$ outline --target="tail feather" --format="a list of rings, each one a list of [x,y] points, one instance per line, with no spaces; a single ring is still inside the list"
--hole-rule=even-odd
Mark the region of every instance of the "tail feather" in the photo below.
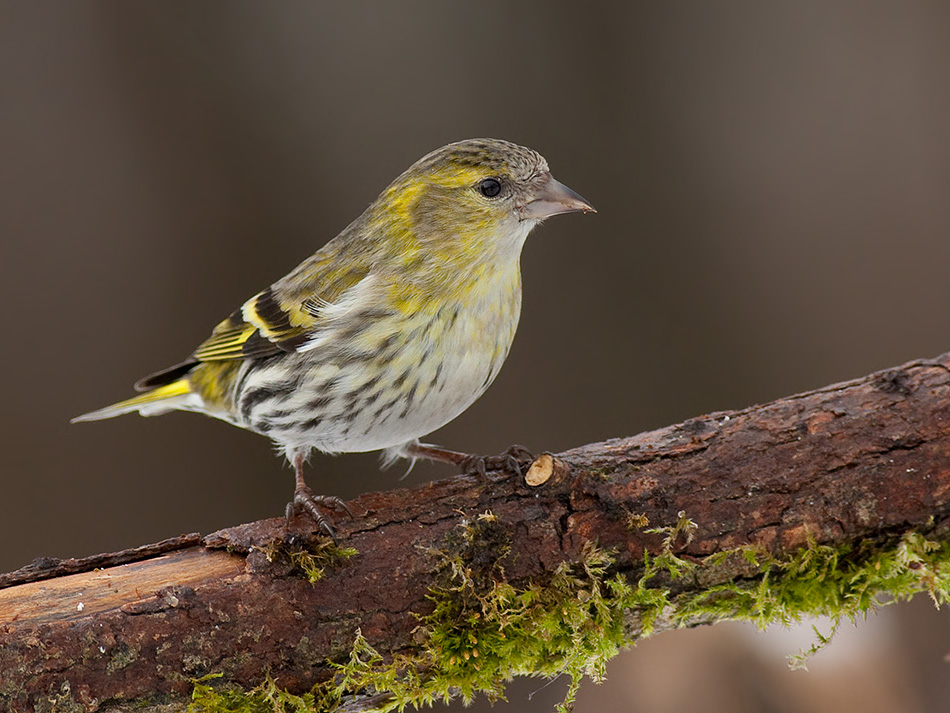
[[[128,413],[137,412],[144,416],[156,415],[179,409],[194,409],[201,406],[201,398],[192,392],[188,380],[180,379],[140,395],[71,419],[71,423],[100,420],[110,418]]]
[[[193,371],[199,364],[198,360],[192,358],[181,363],[152,374],[142,379],[135,383],[134,387],[136,391],[148,391],[177,382]]]

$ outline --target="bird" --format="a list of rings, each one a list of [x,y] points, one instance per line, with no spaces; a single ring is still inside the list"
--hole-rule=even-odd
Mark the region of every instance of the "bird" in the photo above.
[[[304,466],[313,450],[331,453],[382,451],[384,464],[400,458],[437,460],[484,472],[486,458],[423,443],[420,439],[453,420],[474,403],[495,379],[512,346],[521,311],[520,253],[529,233],[545,219],[562,213],[596,212],[589,202],[553,177],[546,160],[534,150],[504,140],[483,138],[454,142],[426,154],[395,179],[350,225],[281,279],[254,295],[215,327],[208,338],[183,362],[141,379],[134,385],[139,395],[74,418],[72,422],[93,421],[136,412],[146,417],[177,410],[198,412],[271,438],[295,470],[295,491],[286,511],[287,519],[306,512],[332,537],[334,530],[323,508],[347,508],[338,497],[317,494],[305,483]]]

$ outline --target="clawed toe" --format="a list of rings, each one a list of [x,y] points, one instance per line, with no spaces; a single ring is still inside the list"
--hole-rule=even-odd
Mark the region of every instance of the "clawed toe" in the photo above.
[[[471,455],[463,460],[459,465],[462,473],[471,473],[476,475],[482,479],[487,479],[488,466],[487,462],[488,458],[483,456]]]
[[[306,485],[303,475],[303,467],[306,457],[306,453],[297,453],[293,459],[295,474],[295,488],[293,500],[287,506],[285,511],[288,529],[292,529],[292,519],[299,514],[307,514],[312,518],[319,528],[335,540],[335,532],[328,517],[321,511],[321,507],[342,510],[352,517],[352,513],[344,501],[337,496],[316,495],[310,487]]]
[[[523,476],[523,471],[520,463],[516,457],[512,455],[508,455],[506,458],[506,462],[507,470],[519,478]]]
[[[500,454],[492,456],[482,456],[472,455],[463,460],[460,464],[463,472],[475,474],[486,479],[488,471],[506,471],[510,474],[519,477],[523,475],[525,466],[535,459],[533,455],[525,446],[513,445]]]
[[[514,475],[521,476],[527,467],[534,459],[533,453],[523,446],[513,445],[501,454],[492,456],[473,455],[446,449],[428,444],[414,442],[405,446],[399,454],[405,457],[412,458],[422,458],[450,463],[458,466],[463,473],[474,474],[482,478],[486,478],[489,471],[506,471]]]
[[[536,458],[533,452],[524,446],[516,444],[509,447],[509,448],[503,453],[516,459],[520,462],[530,463]]]
[[[321,511],[320,507],[342,510],[352,517],[352,512],[343,500],[336,496],[316,495],[309,487],[305,487],[296,489],[293,500],[286,506],[286,517],[289,528],[294,517],[298,514],[306,513],[313,519],[319,528],[335,540],[335,531],[328,517]]]

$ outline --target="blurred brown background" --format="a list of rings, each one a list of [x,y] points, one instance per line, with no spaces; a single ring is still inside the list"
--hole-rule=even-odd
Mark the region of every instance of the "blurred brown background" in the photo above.
[[[941,2],[653,3],[484,2],[466,4],[25,2],[0,4],[0,280],[5,307],[0,570],[12,569],[40,556],[82,556],[279,514],[292,491],[292,476],[265,439],[189,414],[69,426],[70,417],[129,395],[133,380],[185,357],[219,319],[333,236],[418,156],[453,139],[492,135],[524,143],[546,154],[557,177],[591,200],[600,213],[556,219],[530,237],[523,258],[525,298],[520,332],[506,367],[486,397],[434,438],[450,447],[495,453],[513,442],[553,450],[661,426],[713,410],[742,407],[947,350],[950,300],[950,5]],[[614,661],[607,684],[583,686],[578,711],[942,711],[950,708],[949,616],[920,601],[883,611],[812,660],[810,673],[786,671],[784,658],[810,639],[726,625],[656,637]],[[361,491],[395,487],[400,470],[378,473],[374,455],[314,458],[309,480],[320,491],[350,497]],[[526,680],[511,687],[506,711],[548,711],[565,686]],[[450,475],[446,468],[418,466],[404,484]]]

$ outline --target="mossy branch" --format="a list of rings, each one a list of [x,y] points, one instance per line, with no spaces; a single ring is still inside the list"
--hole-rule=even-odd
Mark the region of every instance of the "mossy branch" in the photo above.
[[[288,536],[282,519],[256,522],[197,539],[191,535],[138,551],[65,562],[39,562],[0,581],[0,709],[23,711],[91,711],[107,705],[148,710],[240,711],[393,709],[479,693],[501,698],[505,681],[517,675],[601,677],[606,660],[651,631],[744,618],[763,624],[823,613],[838,621],[858,616],[877,605],[923,592],[942,605],[950,590],[950,354],[744,410],[712,414],[657,431],[592,445],[537,460],[525,478],[461,476],[409,490],[365,494],[349,504],[357,517],[339,522],[341,548],[314,534]]]

